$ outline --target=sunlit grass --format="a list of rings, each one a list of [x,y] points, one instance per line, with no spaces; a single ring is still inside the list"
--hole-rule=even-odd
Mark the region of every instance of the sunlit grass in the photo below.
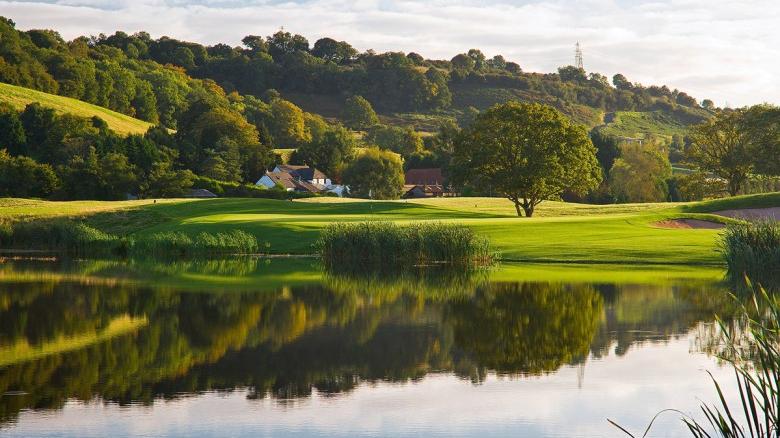
[[[120,134],[144,134],[153,124],[101,107],[78,100],[4,83],[0,83],[0,102],[6,102],[18,110],[23,110],[26,105],[35,102],[39,103],[43,106],[54,109],[59,114],[67,113],[83,117],[89,117],[98,116],[106,122],[110,129]]]
[[[525,261],[630,264],[723,264],[717,245],[719,231],[703,229],[670,229],[657,226],[658,221],[683,217],[715,220],[711,212],[733,208],[780,206],[780,194],[767,194],[698,203],[676,204],[632,204],[603,206],[554,202],[543,202],[538,209],[538,218],[517,218],[509,201],[497,198],[450,198],[401,201],[369,201],[322,198],[295,202],[259,199],[171,200],[154,204],[149,201],[107,202],[79,201],[66,203],[20,200],[0,200],[0,216],[10,221],[25,217],[46,217],[63,216],[84,218],[88,224],[110,233],[139,236],[160,232],[182,232],[193,236],[201,232],[217,233],[237,229],[253,234],[259,242],[270,242],[269,252],[277,254],[314,254],[313,244],[324,227],[337,222],[389,221],[401,224],[428,221],[451,222],[465,225],[490,239],[491,245],[501,253],[504,260]]]

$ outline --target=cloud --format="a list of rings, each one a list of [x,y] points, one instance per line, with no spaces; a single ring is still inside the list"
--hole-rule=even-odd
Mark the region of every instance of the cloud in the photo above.
[[[473,0],[375,0],[357,1],[335,0],[93,0],[0,1],[0,13],[16,21],[20,29],[53,28],[67,38],[90,34],[146,30],[154,36],[164,35],[209,44],[221,42],[237,45],[245,34],[269,35],[281,27],[304,35],[312,41],[325,36],[347,40],[359,49],[414,51],[431,58],[449,58],[470,48],[481,48],[487,55],[500,54],[519,63],[527,71],[553,71],[559,66],[573,63],[574,42],[583,43],[586,69],[606,74],[623,73],[632,81],[676,87],[702,99],[710,98],[721,104],[741,105],[764,102],[780,102],[780,86],[773,76],[780,66],[780,36],[776,24],[780,14],[780,2],[765,0],[741,1],[663,0],[590,0],[578,1],[548,0],[525,1]]]

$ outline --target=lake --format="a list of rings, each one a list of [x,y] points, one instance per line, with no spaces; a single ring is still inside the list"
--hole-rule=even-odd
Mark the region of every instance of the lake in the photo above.
[[[700,401],[714,402],[717,398],[707,371],[725,382],[727,397],[735,397],[729,384],[734,374],[714,357],[720,347],[715,314],[728,322],[737,305],[720,282],[722,272],[714,268],[527,265],[503,265],[490,272],[450,273],[433,270],[399,275],[323,275],[311,260],[253,259],[196,262],[5,260],[0,264],[0,437],[203,436],[223,437],[288,436],[371,437],[383,436],[578,437],[624,436],[606,418],[640,434],[656,413],[670,407],[696,415]],[[650,436],[687,436],[678,414],[668,413],[660,417]]]

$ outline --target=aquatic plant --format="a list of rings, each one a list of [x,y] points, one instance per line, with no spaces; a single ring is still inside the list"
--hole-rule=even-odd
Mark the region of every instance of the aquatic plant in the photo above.
[[[138,236],[119,236],[107,233],[87,224],[71,220],[53,220],[9,223],[0,224],[0,247],[7,249],[24,249],[33,248],[67,253],[72,255],[89,256],[117,255],[124,256],[156,256],[177,257],[252,254],[257,253],[259,246],[256,236],[241,230],[235,230],[213,233],[202,232],[194,236],[181,232],[161,232]]]
[[[127,246],[126,240],[114,235],[109,234],[83,223],[65,220],[18,222],[11,224],[4,224],[0,233],[0,246],[7,248],[32,247],[50,250],[64,251],[68,253],[80,255],[90,253],[106,254],[120,251]]]
[[[487,239],[477,235],[469,228],[461,225],[432,222],[414,223],[402,226],[391,222],[359,222],[355,223],[334,223],[325,228],[314,246],[328,269],[343,267],[353,268],[369,266],[383,268],[429,264],[480,265],[490,264],[496,258]]]
[[[250,254],[257,252],[259,246],[255,236],[241,230],[234,230],[225,232],[211,233],[202,232],[194,236],[189,235],[182,232],[160,232],[141,237],[135,240],[130,248],[130,254],[135,255],[149,255],[182,257],[200,255]]]
[[[710,373],[718,398],[717,404],[701,404],[700,409],[704,418],[700,420],[672,408],[658,413],[641,437],[647,436],[657,418],[665,412],[676,412],[681,414],[683,423],[693,437],[698,438],[722,437],[727,438],[764,438],[780,436],[780,304],[774,296],[770,296],[763,288],[757,288],[752,297],[751,304],[742,306],[737,324],[729,325],[718,319],[723,351],[717,356],[732,366],[739,397],[737,402],[727,401],[720,383]],[[612,420],[607,420],[630,437],[636,437]]]
[[[745,287],[744,278],[749,277],[755,282],[769,289],[775,289],[780,283],[780,225],[774,221],[757,221],[729,225],[722,236],[720,244],[724,258],[728,267],[728,277],[732,282]]]

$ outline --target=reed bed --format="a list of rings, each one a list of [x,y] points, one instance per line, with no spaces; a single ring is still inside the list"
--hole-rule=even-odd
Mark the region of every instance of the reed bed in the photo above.
[[[670,412],[680,414],[684,426],[693,438],[764,438],[780,436],[780,302],[761,287],[753,290],[747,305],[741,305],[741,309],[734,321],[728,324],[719,318],[719,343],[723,348],[717,357],[732,366],[734,373],[734,381],[739,398],[735,401],[729,401],[724,394],[722,383],[711,376],[718,401],[713,404],[701,403],[698,418],[674,409],[667,409],[656,415],[642,435],[633,434],[612,420],[607,420],[631,438],[648,436],[656,419],[662,414]],[[753,285],[748,281],[748,287]]]
[[[135,255],[144,255],[182,257],[205,255],[210,256],[236,254],[252,254],[257,252],[259,245],[255,236],[239,229],[226,232],[210,233],[202,232],[194,236],[191,236],[181,232],[163,232],[151,234],[135,240],[130,248],[130,254]]]
[[[181,232],[163,232],[140,236],[119,236],[107,233],[84,223],[68,220],[0,223],[0,248],[9,249],[23,249],[32,248],[60,252],[80,256],[103,256],[107,255],[126,256],[184,257],[207,256],[219,256],[258,253],[259,245],[255,236],[242,230],[235,230],[213,233],[202,232],[194,236]]]
[[[64,220],[46,221],[5,223],[0,226],[0,246],[4,248],[38,248],[46,250],[63,251],[74,255],[93,254],[103,255],[123,251],[127,246],[127,241],[117,236],[109,234],[83,223]]]
[[[744,281],[746,277],[770,290],[775,290],[780,284],[780,225],[774,221],[757,221],[730,225],[723,235],[721,242],[722,252],[728,267],[728,278],[734,283],[744,286]]]
[[[330,269],[344,267],[351,269],[358,267],[369,267],[393,269],[397,267],[442,264],[467,266],[491,264],[496,257],[487,239],[475,234],[470,228],[460,225],[431,222],[415,223],[402,226],[389,222],[360,222],[358,223],[338,223],[330,225],[323,230],[315,246],[326,268]]]

